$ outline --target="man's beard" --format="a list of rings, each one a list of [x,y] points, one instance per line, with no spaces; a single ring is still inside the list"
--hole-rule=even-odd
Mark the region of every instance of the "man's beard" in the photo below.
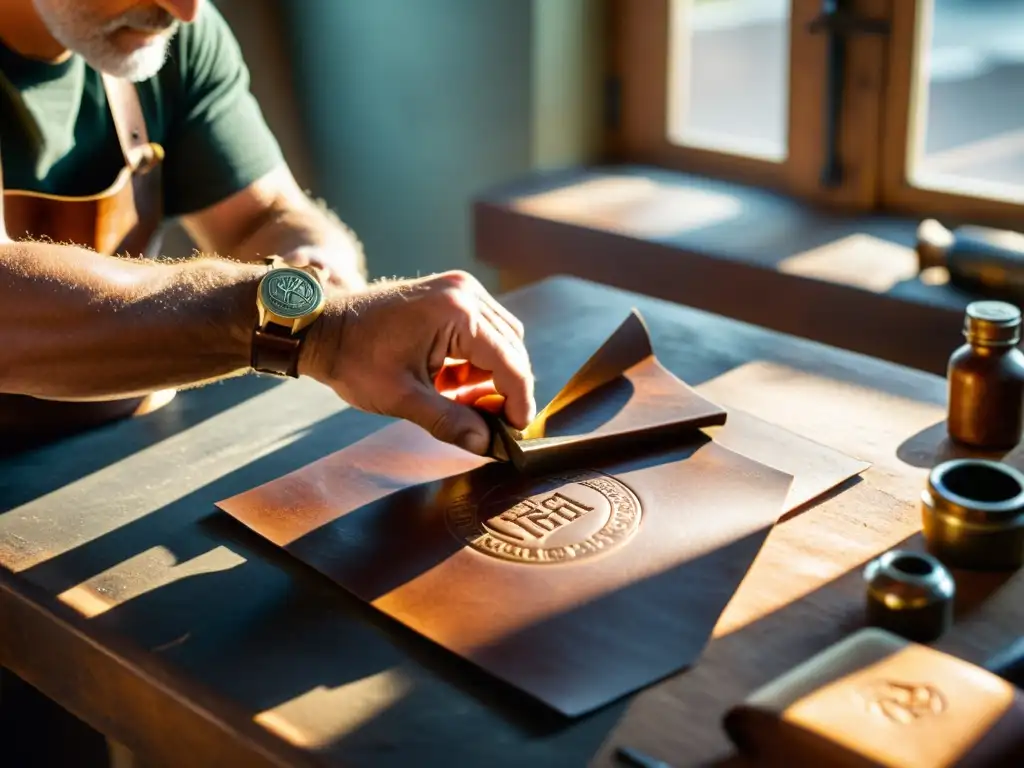
[[[148,79],[156,74],[164,64],[170,40],[178,28],[179,22],[165,10],[154,6],[135,8],[111,20],[98,20],[77,0],[34,0],[37,12],[52,35],[63,45],[79,54],[93,68],[117,77],[136,82]],[[115,32],[124,28],[152,33],[159,31],[159,35],[142,47],[128,53],[120,49],[115,42]]]

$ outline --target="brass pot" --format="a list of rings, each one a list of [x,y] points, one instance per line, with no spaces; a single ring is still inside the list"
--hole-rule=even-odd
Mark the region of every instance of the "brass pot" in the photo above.
[[[930,472],[926,488],[922,493],[922,512],[923,532],[929,551],[949,567],[995,571],[1018,569],[1024,562],[1024,474],[1001,462],[979,459],[956,459],[939,464]]]

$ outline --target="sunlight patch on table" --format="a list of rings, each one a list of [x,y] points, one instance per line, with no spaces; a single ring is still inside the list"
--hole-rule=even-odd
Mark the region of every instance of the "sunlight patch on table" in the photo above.
[[[305,749],[317,749],[325,747],[356,731],[385,712],[410,693],[413,687],[412,681],[399,669],[389,669],[363,678],[337,688],[317,687],[269,710],[264,711],[253,717],[256,722],[290,743]]]
[[[863,372],[854,367],[827,377],[796,366],[802,361],[794,356],[792,364],[763,360],[749,362],[696,386],[699,393],[729,410],[734,403],[754,416],[870,463],[862,483],[829,499],[828,515],[802,514],[776,526],[716,626],[713,637],[727,636],[813,593],[826,584],[860,568],[884,549],[894,547],[921,528],[917,501],[928,471],[920,467],[911,472],[897,453],[902,445],[944,417],[944,407],[928,399],[934,392],[913,393],[900,386],[901,370],[893,365],[889,392],[861,383]],[[836,528],[836,518],[849,520],[854,526]],[[713,437],[717,427],[703,430]],[[837,419],[836,414],[856,414]]]
[[[838,580],[848,578],[851,573],[859,574],[867,563],[883,551],[899,545],[921,527],[917,506],[862,489],[857,495],[841,495],[830,502],[830,515],[824,519],[812,514],[804,515],[775,527],[714,628],[713,638],[722,638],[752,625],[810,596]],[[839,529],[835,524],[835,517],[857,517],[863,524]],[[885,521],[880,528],[877,521]]]
[[[885,293],[901,282],[915,278],[918,273],[918,261],[914,249],[863,233],[856,233],[786,258],[778,266],[779,272],[862,288],[877,293]]]
[[[928,399],[936,393],[922,392],[919,399],[899,391],[899,368],[893,365],[893,389],[885,391],[857,382],[863,373],[852,365],[847,372],[849,377],[824,376],[797,366],[801,361],[795,358],[792,365],[766,360],[755,360],[728,371],[695,387],[700,394],[728,409],[733,403],[754,416],[873,464],[873,472],[877,474],[895,466],[905,468],[897,456],[898,447],[906,440],[945,417],[945,407]],[[836,413],[852,413],[858,417],[837,419]],[[810,349],[806,366],[813,366]],[[845,425],[842,430],[835,430],[837,422]],[[893,481],[907,480],[902,474]],[[706,431],[713,436],[712,428]]]
[[[121,604],[187,577],[229,570],[245,562],[245,558],[222,545],[179,564],[173,552],[162,546],[157,546],[137,555],[58,595],[58,599],[87,618],[93,618]]]
[[[724,223],[739,217],[743,210],[743,203],[738,197],[706,189],[665,184],[647,178],[635,177],[607,176],[589,180],[556,189],[518,198],[511,204],[515,210],[539,217],[642,237],[667,237]]]

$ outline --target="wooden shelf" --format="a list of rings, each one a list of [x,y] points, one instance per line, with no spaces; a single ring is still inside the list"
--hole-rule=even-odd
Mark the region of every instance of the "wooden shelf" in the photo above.
[[[533,174],[487,191],[474,201],[474,234],[477,259],[498,269],[505,289],[559,274],[573,275],[694,307],[786,333],[943,375],[950,352],[960,344],[964,307],[975,297],[942,283],[942,274],[919,275],[913,248],[918,220],[883,216],[852,216],[820,209],[767,190],[643,166],[625,165],[571,169]]]

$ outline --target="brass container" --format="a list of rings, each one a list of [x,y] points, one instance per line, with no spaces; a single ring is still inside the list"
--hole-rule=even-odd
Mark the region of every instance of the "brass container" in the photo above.
[[[863,573],[866,584],[866,620],[869,625],[890,631],[909,640],[926,643],[936,639],[948,630],[953,622],[953,609],[955,593],[955,582],[949,570],[937,559],[927,554],[901,550],[890,550],[868,563]]]
[[[929,551],[949,567],[993,571],[1018,569],[1024,562],[1024,474],[1001,462],[979,459],[956,459],[939,464],[930,472],[926,488],[922,493],[922,514],[923,532]]]

